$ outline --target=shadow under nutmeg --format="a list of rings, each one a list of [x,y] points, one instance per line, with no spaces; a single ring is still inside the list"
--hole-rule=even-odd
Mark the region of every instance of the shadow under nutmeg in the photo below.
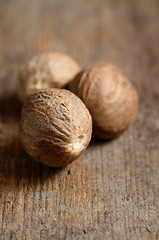
[[[6,141],[6,144],[0,145],[0,177],[1,181],[0,188],[1,190],[4,186],[7,191],[7,189],[11,191],[14,188],[24,187],[27,191],[31,190],[35,191],[40,183],[41,186],[43,185],[48,181],[49,181],[51,177],[52,182],[55,177],[55,175],[62,171],[63,169],[58,168],[60,169],[50,168],[45,166],[35,161],[24,151],[20,142],[19,135],[17,134],[16,133],[14,137],[12,134],[12,140],[9,142]]]
[[[22,103],[19,100],[16,94],[17,93],[10,94],[9,96],[6,92],[6,96],[4,95],[0,96],[0,117],[1,121],[6,122],[4,121],[10,122],[8,121],[13,122],[18,121],[20,118],[21,111],[22,107]]]
[[[116,138],[112,139],[102,139],[98,138],[93,135],[92,136],[90,143],[88,147],[88,149],[94,148],[96,146],[102,146],[106,144],[107,145],[111,144]]]

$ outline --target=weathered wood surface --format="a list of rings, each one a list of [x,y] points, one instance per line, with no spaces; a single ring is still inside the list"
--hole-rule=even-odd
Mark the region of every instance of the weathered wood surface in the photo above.
[[[82,1],[50,0],[0,0],[0,7],[0,239],[115,239],[130,240],[148,239],[155,240],[159,239],[159,0],[153,0],[100,0]],[[102,60],[110,60],[121,67],[138,89],[140,97],[140,109],[136,120],[132,127],[119,138],[110,142],[92,141],[89,147],[78,160],[65,169],[61,170],[50,169],[32,161],[22,149],[18,137],[18,124],[21,106],[16,97],[16,76],[19,66],[34,54],[47,50],[57,50],[72,55],[82,66]]]

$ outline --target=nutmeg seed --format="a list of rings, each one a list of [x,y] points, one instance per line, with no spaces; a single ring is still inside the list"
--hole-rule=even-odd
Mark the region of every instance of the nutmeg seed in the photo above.
[[[51,88],[64,88],[67,83],[80,71],[80,68],[78,64],[70,57],[66,55],[60,53],[54,52],[50,52],[52,53],[43,53],[38,55],[34,57],[27,63],[22,67],[19,73],[18,78],[18,95],[20,100],[23,101],[30,95],[40,90]]]
[[[42,90],[31,96],[25,101],[23,106],[21,115],[20,134],[22,144],[27,153],[34,159],[49,166],[54,167],[62,167],[66,166],[80,156],[81,153],[85,150],[89,143],[91,138],[92,128],[92,120],[89,112],[82,101],[75,95],[68,90],[56,89],[50,89],[46,90]]]
[[[85,104],[89,110],[92,116],[93,124],[93,132],[95,136],[101,138],[106,139],[110,139],[116,137],[129,127],[133,121],[137,112],[138,106],[138,95],[136,89],[123,73],[118,67],[110,63],[103,62],[92,65],[81,71],[69,85],[69,89],[82,99]]]

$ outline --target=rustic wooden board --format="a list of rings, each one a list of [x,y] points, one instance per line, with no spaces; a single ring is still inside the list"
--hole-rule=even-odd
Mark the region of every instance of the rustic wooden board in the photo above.
[[[0,0],[0,7],[0,239],[115,239],[130,240],[147,239],[155,240],[159,239],[159,77],[159,0],[153,0],[93,0],[89,1],[43,0]],[[89,147],[78,160],[63,170],[50,169],[35,162],[22,150],[18,136],[18,124],[20,116],[21,105],[16,96],[16,76],[19,66],[34,54],[47,50],[57,50],[72,55],[82,66],[102,60],[110,60],[121,67],[138,89],[140,97],[140,109],[136,120],[132,127],[119,138],[110,142],[92,141]]]

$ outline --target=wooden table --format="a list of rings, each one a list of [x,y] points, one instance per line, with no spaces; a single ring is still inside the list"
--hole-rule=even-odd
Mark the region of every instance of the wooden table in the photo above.
[[[31,0],[0,0],[0,7],[0,239],[94,239],[101,240],[117,239],[122,240],[159,239],[159,0],[91,0],[87,1],[83,0]],[[34,54],[49,50],[56,50],[70,55],[78,61],[82,67],[92,63],[105,60],[113,62],[120,66],[137,88],[140,96],[140,107],[137,118],[132,127],[119,138],[109,142],[92,141],[89,147],[79,159],[63,170],[57,170],[45,167],[33,161],[22,149],[18,135],[18,124],[20,117],[21,105],[16,96],[16,76],[20,65],[26,61]]]

